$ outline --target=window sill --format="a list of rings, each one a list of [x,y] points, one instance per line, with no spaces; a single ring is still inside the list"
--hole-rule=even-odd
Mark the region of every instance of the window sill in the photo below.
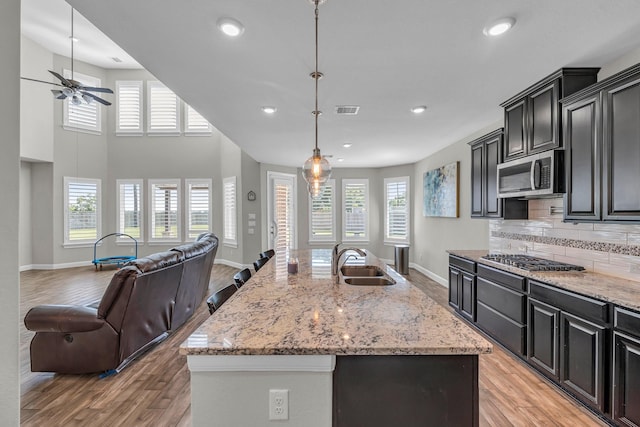
[[[232,248],[237,248],[238,246],[239,245],[235,242],[224,242],[223,240],[223,246],[229,247]]]
[[[65,248],[87,248],[91,247],[92,249],[95,245],[95,242],[82,242],[74,243],[66,242],[61,245]]]
[[[101,129],[99,130],[90,129],[86,129],[78,127],[75,127],[67,125],[62,125],[63,129],[68,131],[77,132],[95,135],[102,135]]]
[[[168,131],[164,132],[160,131],[147,131],[147,136],[180,136],[182,132],[178,131]]]
[[[168,245],[177,244],[181,243],[181,240],[177,239],[178,240],[171,240],[153,241],[149,241],[148,244],[149,246],[153,246]]]
[[[200,132],[186,131],[183,136],[187,136],[192,137],[190,136],[199,137],[207,137],[212,135],[212,131],[204,131]]]
[[[386,240],[382,243],[387,246],[403,245],[410,246],[410,242],[406,241],[390,241]]]
[[[358,240],[348,239],[343,239],[342,243],[356,243],[369,244],[370,241],[367,239]]]
[[[334,245],[337,243],[336,240],[324,240],[322,241],[318,240],[314,240],[312,241],[308,241],[308,244],[311,245],[315,246]]]
[[[122,137],[128,137],[130,136],[135,137],[139,137],[144,136],[144,132],[140,131],[133,131],[129,132],[125,131],[118,131],[114,134],[117,136]]]

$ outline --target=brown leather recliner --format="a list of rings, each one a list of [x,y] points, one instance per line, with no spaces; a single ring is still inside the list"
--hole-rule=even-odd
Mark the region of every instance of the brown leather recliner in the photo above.
[[[196,242],[176,247],[170,250],[131,261],[115,273],[103,296],[97,309],[83,306],[47,305],[36,306],[28,312],[24,319],[27,329],[37,332],[31,341],[31,370],[35,372],[53,372],[77,374],[108,371],[118,372],[138,356],[165,338],[189,319],[206,295],[213,263],[218,247],[218,238],[210,233],[204,233]]]

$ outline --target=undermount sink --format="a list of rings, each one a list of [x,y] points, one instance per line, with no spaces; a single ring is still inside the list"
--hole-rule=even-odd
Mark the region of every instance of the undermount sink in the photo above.
[[[359,266],[343,265],[340,270],[343,276],[369,277],[384,276],[384,273],[382,269],[376,266],[364,265],[366,266]]]
[[[362,276],[358,277],[345,277],[344,282],[351,285],[380,286],[392,285],[396,283],[394,280],[388,277],[371,277]]]

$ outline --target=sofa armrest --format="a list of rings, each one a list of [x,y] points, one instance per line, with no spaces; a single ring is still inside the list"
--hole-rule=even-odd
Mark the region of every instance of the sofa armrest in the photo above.
[[[106,321],[97,317],[97,309],[83,306],[61,305],[42,305],[31,308],[25,317],[24,322],[28,330],[39,332],[60,332],[64,333],[92,331],[101,328]]]

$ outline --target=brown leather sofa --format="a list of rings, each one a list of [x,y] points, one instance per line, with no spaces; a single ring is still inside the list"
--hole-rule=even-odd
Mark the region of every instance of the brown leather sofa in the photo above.
[[[83,306],[47,305],[36,306],[27,313],[24,320],[27,329],[37,332],[30,343],[31,370],[35,372],[53,372],[77,374],[107,371],[117,373],[138,356],[164,339],[188,320],[206,296],[212,267],[218,246],[218,237],[206,232],[194,242],[131,261],[115,273],[103,296],[97,309]]]

